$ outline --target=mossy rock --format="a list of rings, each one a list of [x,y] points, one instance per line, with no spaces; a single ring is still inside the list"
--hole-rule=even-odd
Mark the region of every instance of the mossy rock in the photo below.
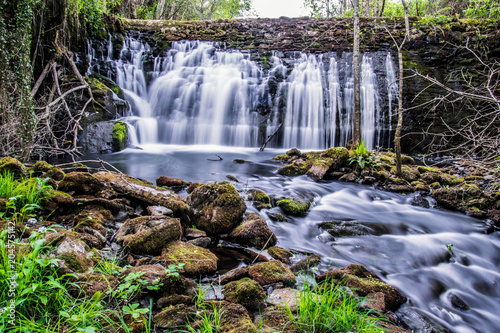
[[[118,278],[114,276],[106,275],[102,273],[98,272],[91,272],[78,276],[78,281],[76,282],[80,287],[77,292],[82,292],[85,297],[90,298],[97,292],[101,292],[101,298],[103,298],[108,290],[114,290],[118,283]]]
[[[72,172],[67,174],[59,184],[59,190],[70,193],[73,192],[77,195],[86,194],[92,195],[96,193],[103,188],[98,179],[89,173],[85,172]]]
[[[280,207],[286,213],[291,215],[295,215],[299,216],[305,214],[310,208],[310,203],[293,199],[282,199],[284,200],[280,200],[276,203],[278,207]]]
[[[229,238],[242,245],[246,245],[253,246],[259,249],[266,248],[273,246],[277,243],[277,238],[267,225],[266,221],[257,214],[255,213],[250,213],[245,215],[242,222],[229,234]]]
[[[249,278],[244,278],[237,281],[230,282],[224,286],[222,293],[227,301],[240,304],[251,310],[256,310],[263,307],[265,298],[266,298],[266,293],[258,283]]]
[[[33,167],[32,171],[36,173],[39,173],[44,175],[57,181],[61,181],[64,178],[65,174],[61,169],[53,166],[45,161],[37,161]]]
[[[383,163],[386,163],[390,165],[395,165],[396,163],[396,161],[395,157],[386,153],[383,154],[379,156],[379,161]]]
[[[105,222],[113,219],[113,216],[109,210],[103,208],[103,207],[91,205],[92,206],[85,207],[74,219],[73,223],[74,231],[80,232],[84,232],[87,227],[95,230],[99,232],[104,236],[106,236],[107,229],[104,226]]]
[[[349,151],[347,148],[343,147],[334,147],[326,150],[322,153],[321,154],[322,157],[325,157],[333,159],[337,167],[339,167],[346,164],[349,158]]]
[[[73,272],[78,273],[84,273],[88,271],[93,265],[92,260],[88,258],[84,255],[75,251],[66,251],[58,254],[57,258],[63,260],[65,264],[65,266],[72,270]]]
[[[178,218],[172,218],[164,216],[145,216],[125,221],[125,222],[116,233],[117,243],[126,248],[131,252],[135,254],[149,254],[151,255],[160,254],[165,246],[171,242],[180,240],[182,235],[182,227]]]
[[[52,189],[47,189],[47,196],[41,200],[40,205],[47,211],[51,212],[61,207],[69,207],[74,204],[74,200],[72,196],[65,192],[60,191]]]
[[[297,148],[293,148],[286,152],[286,155],[291,156],[300,156],[301,154],[300,150],[297,149]]]
[[[417,180],[420,178],[420,174],[418,170],[409,166],[405,165],[402,165],[401,172],[402,173],[398,176],[408,182],[412,182]],[[396,167],[393,167],[390,172],[396,175],[397,171]]]
[[[197,188],[187,197],[187,201],[191,204],[194,209],[194,218],[193,222],[196,227],[210,234],[222,234],[230,232],[240,221],[246,209],[244,199],[240,197],[233,185],[226,181],[223,182],[210,184],[201,186]]]
[[[281,222],[285,222],[289,220],[282,214],[280,213],[271,212],[267,212],[268,217],[272,220],[274,221]]]
[[[281,154],[283,155],[278,155],[274,157],[273,156],[273,160],[275,160],[285,162],[289,160],[290,158],[290,156],[285,154]]]
[[[243,305],[225,302],[221,309],[224,315],[222,317],[220,323],[220,327],[217,333],[256,333],[257,329],[253,323],[247,311]]]
[[[264,191],[257,189],[251,189],[247,192],[249,196],[250,201],[259,202],[266,204],[270,204],[271,202],[270,198]]]
[[[474,211],[477,209],[482,210],[486,210],[494,203],[493,199],[482,191],[476,184],[470,183],[465,183],[458,186],[452,187],[441,187],[432,193],[433,198],[441,205],[447,208],[463,211]]]
[[[18,179],[20,179],[24,177],[26,173],[26,170],[23,164],[16,159],[11,157],[5,157],[1,159],[0,160],[0,174],[2,174],[8,172],[12,174]]]
[[[306,174],[309,169],[310,169],[314,162],[314,161],[307,159],[306,160],[302,159],[297,159],[299,160],[296,160],[292,163],[284,166],[278,170],[278,174],[285,176],[295,176],[302,175]]]
[[[292,271],[282,263],[277,260],[273,260],[268,262],[260,263],[254,265],[249,268],[249,276],[261,285],[266,285],[274,283],[282,282],[287,286],[293,286],[296,282],[296,278]]]
[[[308,270],[311,268],[318,266],[321,262],[321,258],[320,256],[316,254],[312,254],[301,260],[296,263],[290,267],[290,270],[295,273],[303,272]]]
[[[291,321],[286,312],[286,308],[279,306],[271,306],[264,309],[261,315],[256,317],[255,321],[258,326],[262,325],[262,332],[278,332],[297,333],[301,332]]]
[[[268,249],[268,253],[271,257],[280,261],[286,264],[291,264],[291,262],[290,258],[294,257],[293,253],[283,248],[279,247],[272,247]]]
[[[405,155],[401,155],[401,160],[403,161],[401,161],[403,165],[414,165],[415,163],[414,159],[412,157]]]
[[[330,279],[335,283],[345,285],[351,289],[356,294],[363,297],[374,293],[381,292],[385,295],[386,308],[393,311],[397,310],[400,306],[406,302],[406,297],[399,292],[398,290],[382,281],[374,274],[367,270],[362,265],[352,264],[341,269],[333,270],[317,276],[316,279],[318,282]]]
[[[128,132],[127,125],[121,121],[117,121],[114,125],[113,129],[112,134],[113,151],[120,151],[126,148],[128,140]]]
[[[188,306],[184,304],[179,304],[167,308],[154,316],[153,321],[156,327],[162,329],[167,329],[169,332],[174,330],[183,324],[189,322],[193,322],[196,318],[196,308],[193,306]]]
[[[180,241],[170,243],[166,246],[160,258],[164,260],[167,265],[184,263],[183,273],[189,276],[196,276],[212,274],[217,270],[217,262],[218,258],[211,252],[207,249],[196,246],[192,244]]]

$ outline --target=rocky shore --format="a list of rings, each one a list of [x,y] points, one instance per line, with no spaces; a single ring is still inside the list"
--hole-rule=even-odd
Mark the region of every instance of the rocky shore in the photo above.
[[[76,164],[65,170],[44,162],[24,165],[12,158],[2,158],[0,162],[0,172],[10,172],[20,179],[31,177],[47,178],[52,188],[42,204],[44,210],[29,224],[16,224],[15,235],[28,245],[27,239],[33,232],[46,229],[45,242],[51,249],[45,256],[57,259],[60,275],[69,274],[82,292],[70,291],[79,297],[90,298],[120,289],[133,274],[140,274],[142,286],[129,303],[152,304],[152,320],[158,331],[171,331],[187,323],[196,323],[198,310],[195,301],[201,286],[215,290],[209,302],[224,312],[219,332],[267,332],[282,331],[285,324],[287,333],[296,331],[280,308],[295,304],[300,273],[314,273],[311,269],[322,260],[317,254],[300,254],[276,246],[277,238],[262,217],[246,210],[250,204],[259,210],[279,206],[282,213],[273,215],[272,219],[285,219],[289,215],[302,215],[310,208],[311,202],[294,198],[271,198],[259,189],[247,189],[242,194],[228,181],[204,184],[165,177],[157,178],[157,186],[124,174],[106,171],[90,172],[85,165]],[[370,153],[360,157],[355,151],[344,148],[331,148],[325,151],[302,153],[296,148],[274,158],[284,164],[277,173],[287,176],[306,175],[317,181],[327,180],[354,181],[372,185],[385,190],[410,193],[418,191],[414,204],[428,207],[430,196],[439,205],[492,221],[492,228],[500,222],[499,172],[463,162],[441,168],[417,166],[412,158],[405,157],[402,175],[396,175],[394,153]],[[353,265],[315,276],[318,282],[328,279],[346,285],[355,296],[365,298],[364,306],[375,310],[390,321],[395,322],[393,312],[407,301],[403,293],[383,282],[361,265]],[[362,226],[323,224],[323,228],[336,237],[351,236],[361,232]],[[144,328],[145,316],[124,316],[129,331],[140,332]],[[109,261],[116,262],[116,270],[106,273],[96,268]],[[389,332],[405,332],[404,328],[383,322]],[[8,210],[8,198],[0,198],[0,212]],[[242,262],[238,267],[227,266],[228,259]],[[7,228],[7,220],[0,218],[0,231]],[[184,198],[175,192],[187,188],[188,196]]]

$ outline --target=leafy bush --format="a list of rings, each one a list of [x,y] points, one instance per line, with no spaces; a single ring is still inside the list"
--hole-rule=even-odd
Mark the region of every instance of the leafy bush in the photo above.
[[[373,157],[370,152],[365,145],[363,140],[353,151],[353,152],[355,156],[350,158],[348,161],[349,165],[356,164],[362,169],[366,167],[372,167],[376,165],[376,163]]]

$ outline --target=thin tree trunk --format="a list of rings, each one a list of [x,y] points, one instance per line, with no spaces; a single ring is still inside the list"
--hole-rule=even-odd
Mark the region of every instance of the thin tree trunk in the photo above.
[[[385,0],[382,0],[382,5],[379,13],[378,14],[379,17],[382,17],[383,15],[383,13],[385,9]]]
[[[370,13],[370,0],[365,0],[364,3],[364,15],[365,17],[369,17],[371,16]]]
[[[406,37],[409,37],[410,29],[408,13],[408,8],[407,4],[405,0],[401,0],[404,9],[405,17],[405,21]]]
[[[357,145],[361,143],[361,112],[360,89],[360,60],[359,62],[360,54],[360,42],[359,11],[360,11],[359,4],[359,0],[353,0],[354,8],[354,35],[353,58],[354,89],[354,106],[353,129],[353,144]]]

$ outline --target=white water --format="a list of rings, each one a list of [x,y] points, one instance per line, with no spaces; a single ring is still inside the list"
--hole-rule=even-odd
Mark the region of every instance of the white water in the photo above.
[[[282,123],[282,128],[271,142],[269,147],[293,147],[315,149],[344,145],[351,139],[353,104],[352,53],[344,53],[340,59],[334,54],[313,55],[296,52],[292,54],[293,64],[288,58],[286,66],[278,56],[272,56],[269,60],[269,69],[265,70],[246,53],[221,49],[217,43],[195,41],[173,42],[171,49],[155,57],[149,45],[131,37],[126,37],[118,60],[110,60],[113,54],[110,40],[102,59],[113,64],[116,74],[111,78],[123,89],[131,107],[130,118],[124,119],[135,128],[130,134],[131,141],[140,145],[147,143],[188,144],[209,144],[233,146],[257,147]],[[373,58],[370,54],[364,54],[361,68],[362,137],[370,150],[384,144],[383,131],[391,128],[391,104],[395,96],[391,87],[383,93],[388,95],[389,104],[382,109],[380,105],[379,79],[374,71]],[[390,81],[394,73],[391,56],[387,54],[384,73]],[[89,57],[92,61],[92,68],[97,68],[95,51],[89,45]],[[151,62],[150,69],[146,71],[143,64],[147,61]],[[274,82],[277,88],[271,93],[270,85]]]

